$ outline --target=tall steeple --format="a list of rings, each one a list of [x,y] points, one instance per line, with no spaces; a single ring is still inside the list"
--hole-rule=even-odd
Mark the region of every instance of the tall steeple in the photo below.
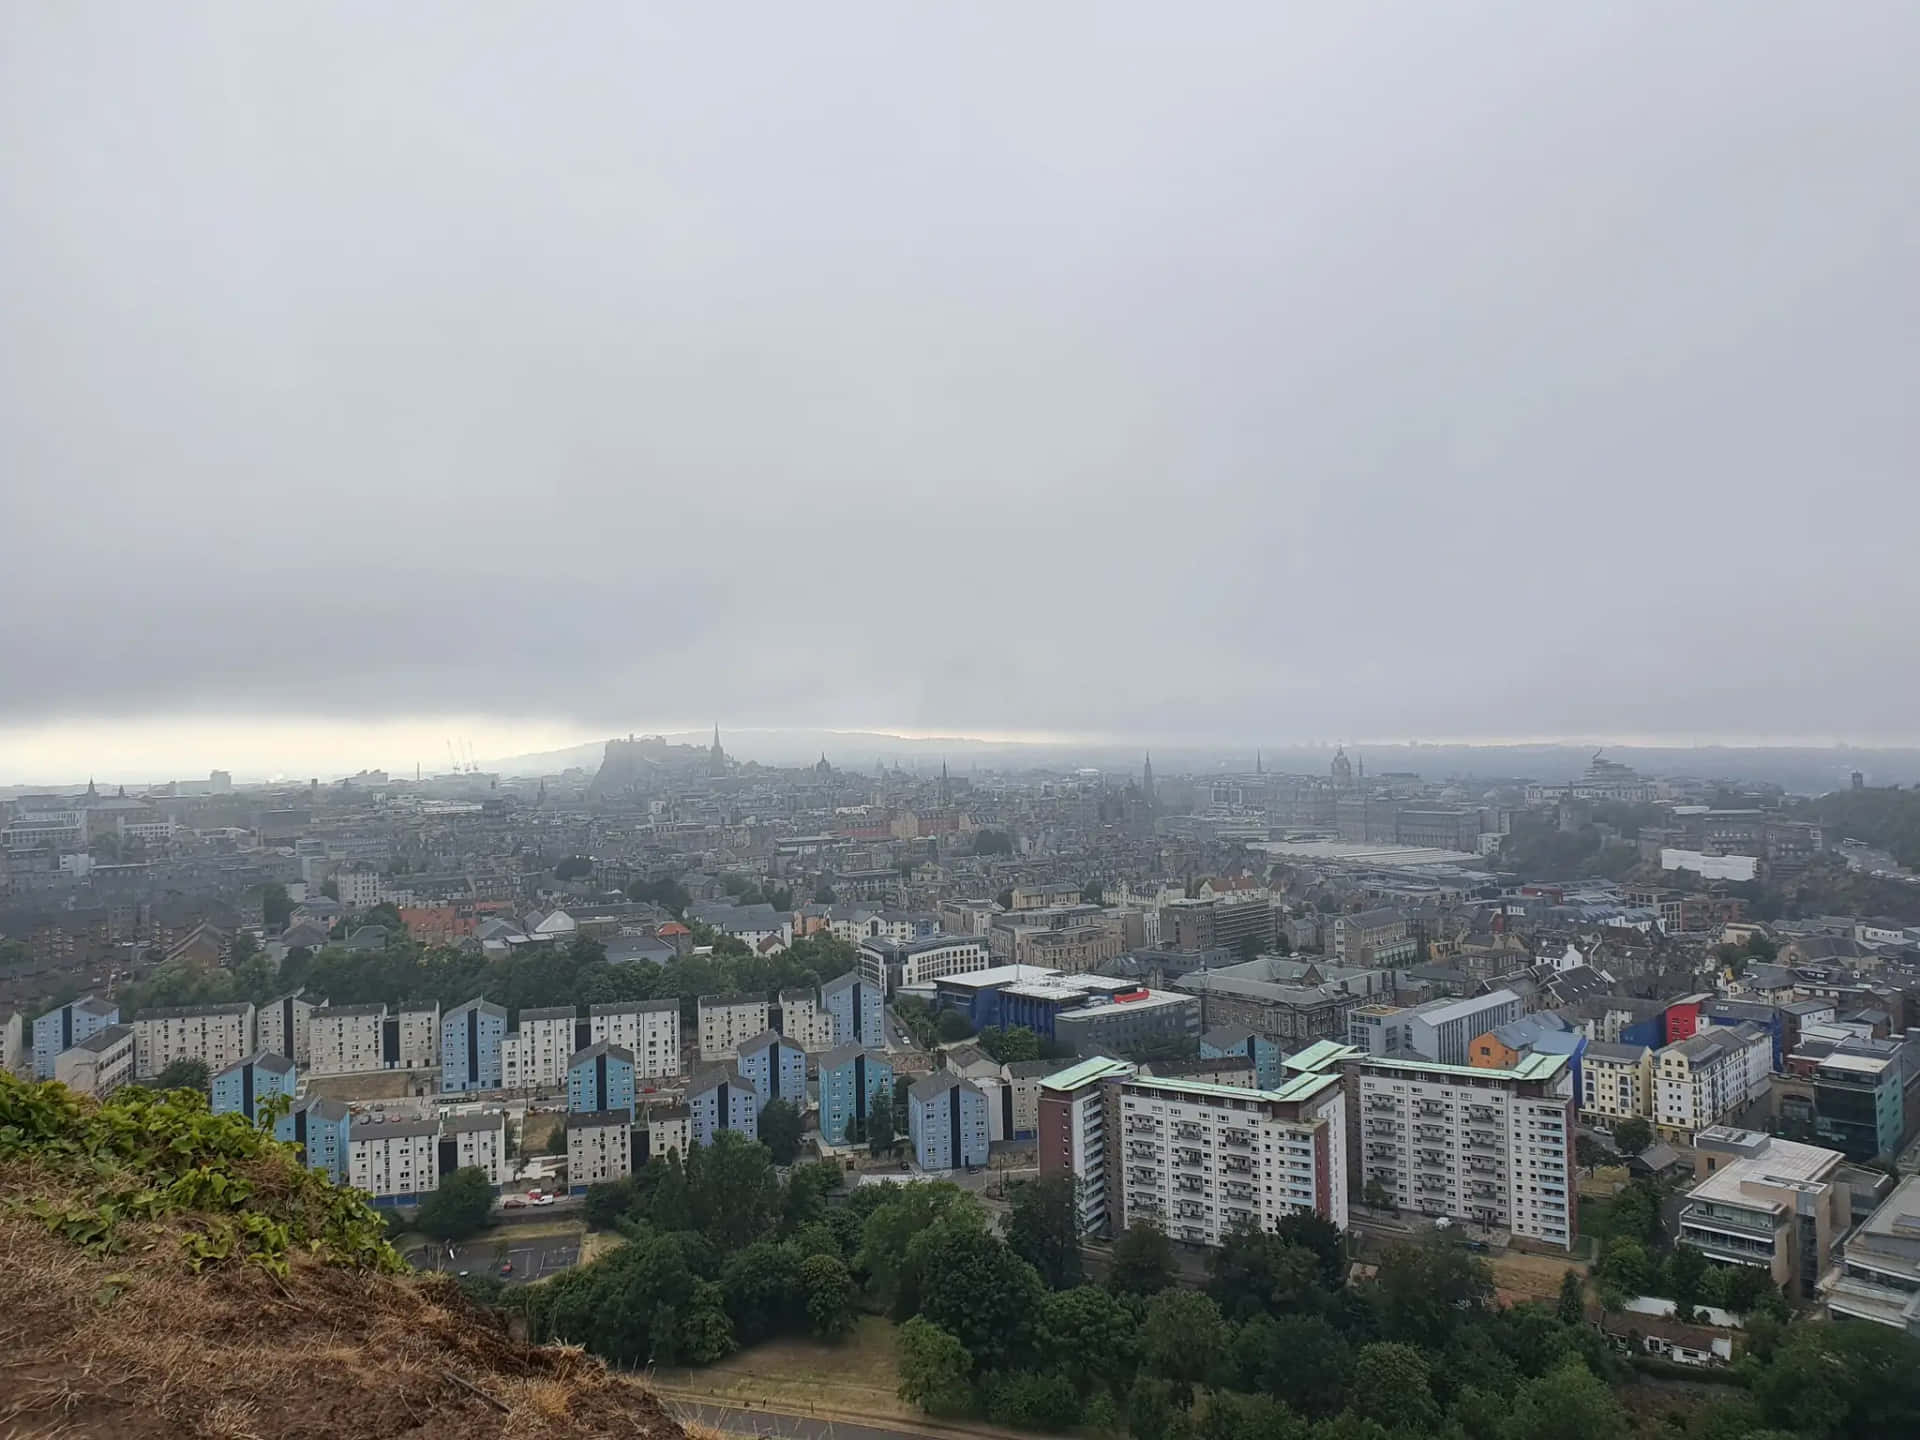
[[[943,758],[939,791],[939,801],[943,808],[951,805],[951,786],[947,761]]]
[[[1255,775],[1263,774],[1262,752],[1256,748],[1256,758]]]
[[[721,744],[719,728],[716,722],[714,727],[712,744],[710,749],[709,764],[710,775],[719,776],[726,774],[727,757]]]
[[[1146,752],[1144,761],[1142,782],[1142,793],[1147,800],[1152,801],[1155,797],[1155,787],[1150,752]]]

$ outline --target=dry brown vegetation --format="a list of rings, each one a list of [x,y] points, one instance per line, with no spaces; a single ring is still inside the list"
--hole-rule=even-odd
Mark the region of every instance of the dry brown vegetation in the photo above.
[[[20,1189],[0,1185],[0,1435],[118,1439],[191,1436],[267,1440],[372,1440],[376,1437],[643,1437],[682,1440],[683,1430],[653,1396],[574,1348],[529,1346],[510,1337],[500,1316],[468,1305],[451,1284],[436,1277],[397,1277],[296,1259],[284,1280],[253,1264],[230,1264],[195,1275],[180,1264],[177,1239],[163,1225],[138,1226],[125,1253],[94,1258],[6,1204]]]

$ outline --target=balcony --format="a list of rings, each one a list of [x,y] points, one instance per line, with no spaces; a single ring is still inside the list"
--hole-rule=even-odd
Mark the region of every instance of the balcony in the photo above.
[[[1177,1193],[1190,1193],[1195,1194],[1202,1193],[1205,1187],[1202,1179],[1197,1176],[1176,1176],[1173,1182],[1173,1190]]]
[[[1400,1127],[1396,1122],[1375,1120],[1368,1120],[1365,1127],[1365,1133],[1370,1136],[1381,1137],[1397,1137],[1400,1133]]]
[[[1173,1127],[1173,1133],[1176,1139],[1186,1141],[1199,1141],[1204,1139],[1205,1133],[1201,1126],[1190,1122],[1178,1122]]]
[[[1251,1132],[1234,1129],[1226,1129],[1221,1132],[1221,1140],[1224,1145],[1230,1148],[1251,1150],[1254,1142]]]
[[[1141,1116],[1128,1116],[1125,1127],[1129,1134],[1151,1134],[1157,1131],[1158,1123],[1149,1117]]]
[[[1377,1096],[1368,1099],[1364,1107],[1365,1113],[1372,1114],[1394,1115],[1399,1109],[1399,1103],[1391,1099]]]
[[[1199,1170],[1204,1165],[1204,1153],[1198,1149],[1176,1147],[1173,1152],[1174,1164],[1179,1167]]]
[[[1140,1159],[1159,1159],[1161,1152],[1161,1148],[1157,1143],[1149,1142],[1129,1141],[1126,1148],[1126,1153],[1129,1158]]]
[[[1223,1159],[1222,1166],[1223,1172],[1244,1174],[1252,1172],[1252,1161],[1250,1157],[1229,1154]]]

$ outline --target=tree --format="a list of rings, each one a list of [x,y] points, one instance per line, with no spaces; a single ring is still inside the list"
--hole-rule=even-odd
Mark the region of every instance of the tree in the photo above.
[[[1484,1262],[1436,1234],[1422,1245],[1397,1244],[1389,1248],[1381,1259],[1373,1287],[1378,1304],[1382,1333],[1388,1338],[1442,1350],[1459,1325],[1484,1310],[1493,1293],[1492,1273]]]
[[[1348,1341],[1325,1319],[1317,1315],[1288,1314],[1277,1316],[1260,1314],[1243,1324],[1234,1335],[1229,1351],[1231,1369],[1242,1389],[1275,1394],[1292,1408],[1311,1417],[1326,1417],[1341,1410],[1353,1358]]]
[[[1148,1368],[1186,1390],[1207,1378],[1217,1358],[1225,1348],[1227,1328],[1217,1304],[1209,1296],[1191,1290],[1169,1289],[1149,1300],[1141,1331],[1143,1360]]]
[[[1136,1378],[1129,1394],[1127,1409],[1127,1427],[1134,1440],[1170,1440],[1174,1431],[1176,1417],[1182,1414],[1172,1381],[1143,1374]]]
[[[185,1089],[208,1093],[210,1086],[209,1068],[203,1060],[183,1057],[168,1064],[158,1075],[153,1083],[153,1088],[159,1090]]]
[[[1248,962],[1258,959],[1265,949],[1265,944],[1258,935],[1250,934],[1241,936],[1234,947],[1241,962]]]
[[[870,1154],[876,1157],[891,1154],[896,1143],[894,1112],[891,1095],[883,1090],[873,1096],[870,1104],[867,1122],[867,1137]]]
[[[1337,1290],[1344,1283],[1347,1257],[1346,1242],[1338,1226],[1316,1213],[1299,1211],[1281,1217],[1274,1225],[1271,1233],[1284,1243],[1295,1245],[1311,1251],[1316,1258],[1319,1266],[1318,1283],[1327,1291]]]
[[[974,839],[974,852],[976,856],[1003,855],[1012,855],[1014,850],[1013,839],[1009,832],[990,829],[982,829],[975,832]],[[1010,902],[1002,908],[1011,908]]]
[[[730,1130],[720,1130],[709,1145],[695,1146],[684,1162],[691,1224],[717,1247],[727,1251],[739,1250],[771,1229],[780,1203],[780,1188],[767,1147]]]
[[[1368,1179],[1363,1189],[1363,1202],[1370,1208],[1397,1214],[1397,1205],[1382,1181],[1376,1176]]]
[[[1577,1359],[1569,1359],[1547,1375],[1523,1383],[1515,1397],[1506,1434],[1514,1440],[1625,1440],[1632,1430],[1626,1413],[1610,1388]]]
[[[933,1416],[953,1417],[965,1414],[972,1406],[971,1358],[960,1340],[919,1315],[907,1320],[897,1331],[897,1366],[900,1377],[898,1396]]]
[[[556,879],[563,882],[585,877],[591,874],[593,869],[593,862],[589,857],[576,855],[564,858],[554,866],[553,873]]]
[[[1126,1228],[1113,1244],[1108,1284],[1116,1293],[1149,1296],[1165,1289],[1174,1282],[1174,1261],[1171,1245],[1164,1231],[1149,1220],[1136,1220]]]
[[[1079,1397],[1070,1381],[1063,1375],[1019,1370],[994,1377],[986,1387],[986,1407],[988,1418],[998,1424],[1046,1432],[1064,1431],[1080,1423],[1082,1410]]]
[[[338,902],[339,894],[337,881],[329,879],[322,882],[320,888],[320,894],[324,897]]]
[[[1009,1188],[1010,1213],[1005,1226],[1006,1241],[1016,1254],[1033,1266],[1050,1289],[1066,1289],[1078,1285],[1083,1273],[1076,1179],[1069,1175],[1018,1182]]]
[[[917,1239],[936,1227],[984,1229],[987,1220],[978,1200],[950,1183],[922,1181],[904,1185],[881,1187],[887,1192],[864,1221],[856,1266],[868,1275],[875,1298],[897,1306],[897,1313],[905,1315],[917,1306],[916,1278],[909,1264],[909,1251]]]
[[[623,1177],[613,1181],[589,1185],[584,1199],[583,1212],[589,1228],[596,1230],[610,1230],[630,1212],[636,1200],[635,1186],[632,1177]]]
[[[1135,1368],[1139,1354],[1138,1322],[1130,1305],[1095,1286],[1084,1285],[1044,1295],[1037,1324],[1037,1342],[1042,1358],[1071,1378],[1083,1393],[1097,1385],[1117,1383]]]
[[[1321,1257],[1306,1246],[1295,1244],[1277,1233],[1239,1224],[1231,1229],[1207,1259],[1210,1277],[1205,1289],[1227,1317],[1242,1321],[1256,1314],[1319,1309],[1324,1302]]]
[[[855,1317],[853,1307],[855,1286],[844,1262],[837,1255],[813,1254],[800,1263],[800,1281],[804,1296],[809,1329],[818,1338],[837,1341],[851,1331]]]
[[[1888,1437],[1920,1434],[1920,1341],[1888,1327],[1867,1323],[1793,1325],[1771,1361],[1754,1378],[1753,1392],[1770,1424],[1812,1437]]]
[[[275,932],[283,930],[287,927],[294,907],[285,886],[277,882],[268,882],[262,888],[262,910],[264,923],[268,930]]]
[[[1653,1138],[1651,1127],[1646,1119],[1635,1116],[1622,1121],[1616,1127],[1614,1133],[1614,1146],[1619,1153],[1631,1157],[1640,1155],[1651,1145]]]
[[[1582,1324],[1585,1318],[1585,1302],[1584,1287],[1578,1272],[1570,1268],[1564,1272],[1560,1285],[1556,1309],[1556,1316],[1562,1324],[1570,1327]]]
[[[936,1023],[936,1028],[939,1040],[950,1043],[963,1040],[972,1034],[974,1028],[966,1013],[956,1009],[946,1009],[941,1012]]]
[[[837,895],[831,886],[823,882],[815,888],[813,895],[813,903],[820,905],[832,905],[837,903]]]
[[[1690,1323],[1693,1319],[1693,1310],[1700,1298],[1707,1267],[1706,1259],[1699,1250],[1687,1245],[1679,1245],[1673,1251],[1666,1265],[1667,1288],[1676,1305],[1676,1318],[1682,1323]]]
[[[627,1243],[599,1259],[524,1290],[530,1337],[537,1342],[556,1340],[577,1342],[604,1358],[624,1365],[708,1363],[727,1353],[734,1344],[720,1286],[699,1277],[689,1265],[684,1245],[674,1237],[643,1230]]]
[[[775,1164],[783,1166],[791,1165],[796,1157],[802,1132],[802,1121],[798,1110],[792,1102],[781,1099],[770,1100],[759,1115],[758,1130],[761,1143],[767,1147]]]
[[[1625,1295],[1645,1295],[1652,1279],[1652,1263],[1644,1245],[1638,1239],[1619,1234],[1608,1241],[1599,1266],[1599,1275]]]
[[[1083,887],[1081,894],[1081,904],[1104,905],[1103,885],[1098,880],[1089,880]]]
[[[1018,1063],[1042,1058],[1042,1043],[1040,1037],[1028,1027],[1018,1026],[1010,1028],[986,1027],[980,1031],[976,1040],[982,1050],[993,1059],[1005,1063]]]
[[[1393,1342],[1379,1342],[1361,1346],[1354,1357],[1349,1406],[1356,1415],[1376,1420],[1384,1425],[1405,1426],[1418,1433],[1434,1428],[1439,1412],[1432,1394],[1430,1365],[1421,1351],[1410,1345]]]
[[[454,1242],[466,1239],[486,1227],[493,1208],[494,1192],[486,1172],[476,1167],[466,1167],[442,1178],[438,1188],[419,1208],[415,1221],[416,1228],[431,1237]]]
[[[740,1341],[747,1345],[800,1328],[805,1320],[807,1299],[801,1274],[803,1259],[793,1244],[761,1239],[736,1252],[725,1264],[719,1276],[727,1313]]]
[[[913,1238],[907,1258],[918,1293],[920,1312],[933,1323],[959,1339],[981,1371],[1016,1365],[1026,1349],[1045,1289],[1037,1273],[1002,1241],[980,1229],[942,1224]]]

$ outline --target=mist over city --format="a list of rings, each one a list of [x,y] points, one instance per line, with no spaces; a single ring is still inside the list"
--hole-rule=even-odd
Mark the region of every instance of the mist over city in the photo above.
[[[0,1409],[7,1436],[935,1440],[1877,1440],[1920,1434],[1920,573],[1919,8],[1891,3],[1406,3],[692,6],[0,1]]]

